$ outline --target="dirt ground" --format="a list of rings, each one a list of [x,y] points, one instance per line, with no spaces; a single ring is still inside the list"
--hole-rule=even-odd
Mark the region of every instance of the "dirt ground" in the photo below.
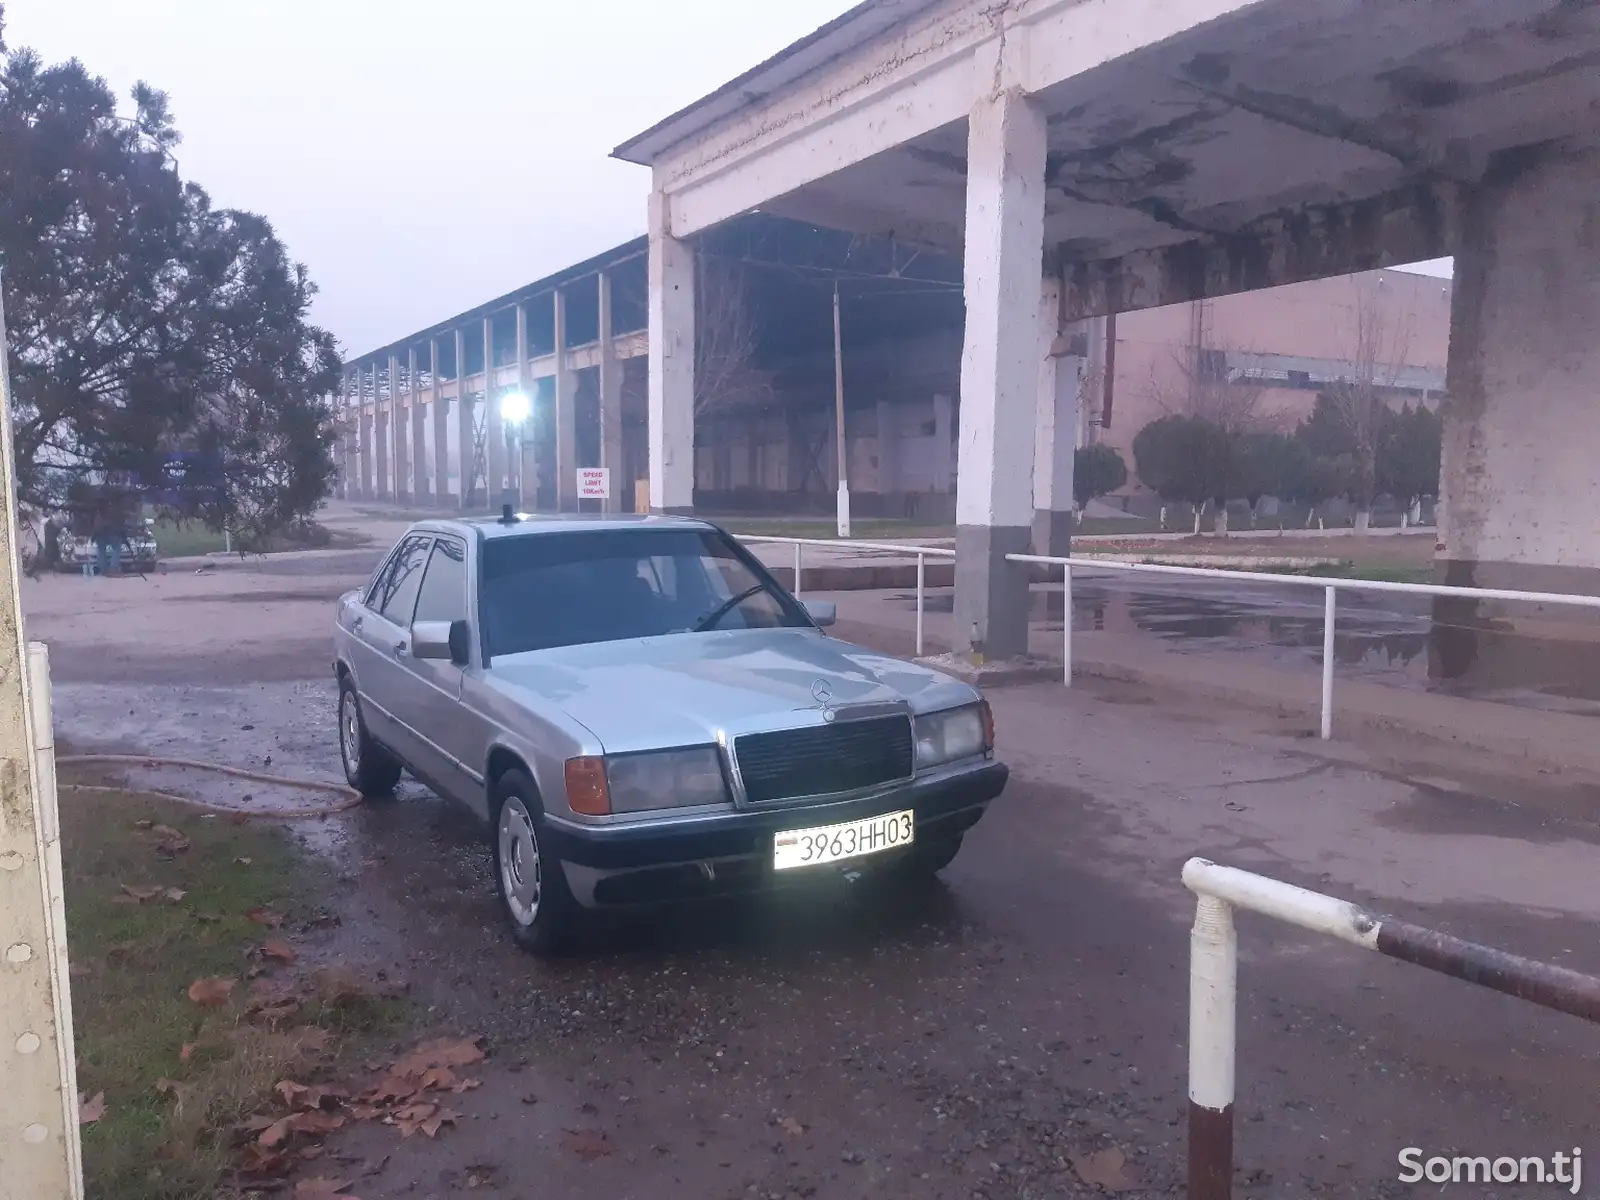
[[[1491,793],[1446,760],[1396,770],[1326,754],[1270,717],[1109,680],[1071,689],[1041,683],[998,689],[991,696],[1013,782],[938,885],[916,893],[842,883],[784,903],[740,902],[606,922],[585,957],[550,965],[519,954],[500,930],[482,832],[420,788],[306,829],[309,842],[336,862],[344,922],[335,954],[408,980],[430,1026],[489,1039],[483,1088],[460,1098],[464,1121],[434,1142],[363,1127],[334,1146],[350,1165],[388,1160],[350,1189],[365,1200],[477,1193],[509,1197],[798,1197],[1039,1198],[1101,1195],[1074,1171],[1073,1158],[1110,1145],[1125,1151],[1139,1180],[1133,1198],[1183,1194],[1189,897],[1178,878],[1193,853],[1270,874],[1542,959],[1600,973],[1600,827],[1591,808],[1546,802],[1539,776]],[[1594,1142],[1600,1044],[1593,1027],[1248,916],[1240,920],[1238,1196],[1374,1199],[1416,1193],[1396,1180],[1398,1151],[1542,1156]],[[185,755],[326,778],[337,777],[329,632],[334,598],[369,573],[381,549],[307,553],[120,580],[45,579],[26,585],[27,635],[51,645],[58,734],[78,746]],[[1564,1188],[1465,1187],[1461,1196],[1567,1195]],[[604,1136],[603,1154],[574,1154],[572,1130]]]

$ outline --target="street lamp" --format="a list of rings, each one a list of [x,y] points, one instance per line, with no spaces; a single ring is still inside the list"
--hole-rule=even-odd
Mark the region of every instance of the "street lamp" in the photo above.
[[[505,437],[508,458],[515,462],[515,474],[519,505],[525,507],[524,501],[521,445],[523,428],[531,416],[532,406],[529,396],[517,391],[511,391],[500,398],[500,411]]]

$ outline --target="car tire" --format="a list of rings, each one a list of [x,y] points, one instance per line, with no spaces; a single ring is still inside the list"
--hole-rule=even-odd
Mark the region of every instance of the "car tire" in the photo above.
[[[402,765],[391,753],[372,738],[365,723],[356,689],[349,676],[341,677],[338,707],[338,726],[341,757],[348,785],[368,799],[391,799],[402,774]]]
[[[522,770],[507,770],[494,781],[492,795],[492,847],[496,883],[502,909],[517,946],[537,956],[555,956],[573,949],[581,911],[569,888],[561,862],[550,853],[543,809],[532,781]]]

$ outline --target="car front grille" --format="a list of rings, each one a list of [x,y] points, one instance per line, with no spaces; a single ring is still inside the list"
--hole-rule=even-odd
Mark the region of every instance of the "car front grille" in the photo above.
[[[735,738],[735,752],[747,801],[758,803],[847,792],[911,777],[913,770],[913,742],[910,718],[904,714],[852,721],[842,721],[815,727],[743,735]]]

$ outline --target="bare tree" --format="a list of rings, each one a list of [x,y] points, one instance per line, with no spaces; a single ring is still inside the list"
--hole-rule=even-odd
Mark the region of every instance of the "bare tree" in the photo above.
[[[697,309],[695,325],[695,411],[697,417],[716,415],[732,410],[767,407],[775,397],[772,372],[761,370],[755,364],[757,343],[755,319],[747,295],[742,264],[702,253],[697,256]]]
[[[1347,336],[1351,356],[1342,375],[1324,391],[1332,415],[1353,446],[1353,459],[1349,476],[1350,498],[1356,509],[1355,530],[1363,533],[1369,528],[1371,508],[1377,488],[1377,462],[1382,421],[1386,411],[1385,392],[1393,388],[1405,363],[1412,329],[1409,316],[1396,321],[1385,308],[1381,293],[1382,275],[1357,280],[1355,298],[1350,311],[1352,324]]]

